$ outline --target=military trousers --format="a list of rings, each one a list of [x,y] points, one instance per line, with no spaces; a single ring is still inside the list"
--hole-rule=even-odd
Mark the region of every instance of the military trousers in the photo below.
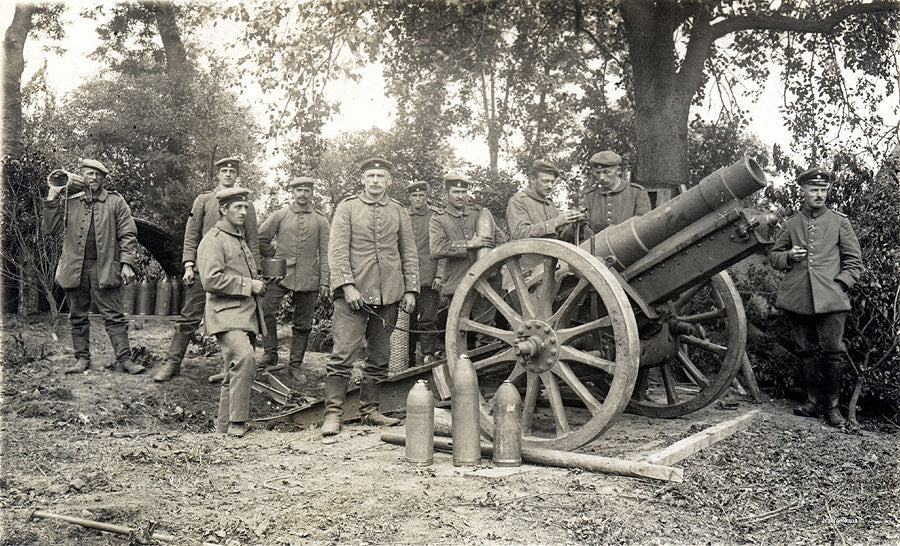
[[[249,418],[249,401],[252,385],[256,372],[256,363],[254,353],[254,333],[236,330],[215,334],[223,356],[223,380],[220,392],[220,415],[228,415],[230,422],[246,422]],[[227,407],[227,411],[222,410]]]
[[[312,326],[315,310],[317,291],[293,291],[283,286],[278,281],[268,282],[263,300],[264,320],[268,334],[269,341],[264,340],[265,353],[277,353],[277,315],[285,295],[291,294],[293,308],[292,319],[292,336],[295,341],[308,338]],[[291,362],[299,364],[303,359],[303,354],[293,354],[298,351],[304,354],[306,345],[304,341],[301,352],[298,343],[292,343]]]
[[[847,312],[846,311],[808,315],[787,312],[787,316],[791,327],[792,337],[803,367],[802,372],[808,399],[827,410],[837,406],[840,393],[843,369],[846,356],[846,349],[843,339],[843,335]]]
[[[206,294],[196,275],[195,280],[190,286],[185,285],[184,294],[184,299],[180,315],[175,320],[175,331],[166,356],[166,361],[171,363],[180,365],[182,361],[193,334],[198,329],[204,314],[206,298]]]
[[[357,354],[364,341],[366,345],[366,357],[363,369],[364,381],[380,382],[388,378],[388,366],[390,358],[390,337],[397,319],[399,307],[398,303],[380,306],[370,306],[375,316],[363,309],[353,311],[343,297],[337,297],[334,303],[332,330],[334,347],[326,366],[326,375],[349,378]]]
[[[423,286],[417,298],[416,305],[416,311],[410,321],[410,330],[417,330],[435,332],[426,334],[410,334],[410,357],[415,355],[415,346],[417,342],[421,345],[421,351],[423,355],[432,355],[443,349],[443,332],[438,333],[437,330],[443,329],[443,323],[439,324],[438,313],[441,294],[430,287]],[[410,358],[411,366],[414,360]]]
[[[66,290],[69,307],[69,316],[74,354],[76,358],[90,359],[90,322],[89,313],[92,302],[95,304],[104,322],[105,328],[112,343],[116,339],[127,338],[127,321],[122,311],[119,287],[103,289],[99,287],[97,260],[85,259],[82,267],[80,283],[77,288]],[[113,343],[117,362],[131,357],[130,348],[127,344],[117,346]]]

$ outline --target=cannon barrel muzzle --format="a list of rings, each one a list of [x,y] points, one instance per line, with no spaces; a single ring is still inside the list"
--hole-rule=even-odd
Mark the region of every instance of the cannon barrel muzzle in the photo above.
[[[582,249],[592,250],[595,255],[606,258],[615,266],[621,268],[627,267],[645,255],[654,247],[709,213],[734,206],[734,202],[750,195],[766,186],[765,174],[753,158],[746,156],[734,164],[719,169],[703,179],[691,189],[661,204],[655,209],[639,217],[633,217],[622,223],[608,227],[593,237],[593,246],[590,239],[581,244]]]

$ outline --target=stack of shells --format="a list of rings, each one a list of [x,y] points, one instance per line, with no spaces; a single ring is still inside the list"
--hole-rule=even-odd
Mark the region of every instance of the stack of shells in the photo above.
[[[121,302],[124,315],[152,315],[163,316],[176,315],[180,313],[183,300],[183,288],[182,279],[178,276],[163,276],[156,280],[146,278],[121,286]]]

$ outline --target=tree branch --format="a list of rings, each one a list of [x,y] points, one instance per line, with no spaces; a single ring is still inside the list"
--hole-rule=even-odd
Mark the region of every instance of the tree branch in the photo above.
[[[758,30],[787,31],[801,33],[831,33],[843,20],[856,15],[893,12],[900,11],[900,2],[888,1],[866,3],[858,3],[845,6],[839,9],[829,16],[819,19],[806,19],[775,15],[753,15],[732,17],[710,26],[712,41],[728,34],[746,30]]]

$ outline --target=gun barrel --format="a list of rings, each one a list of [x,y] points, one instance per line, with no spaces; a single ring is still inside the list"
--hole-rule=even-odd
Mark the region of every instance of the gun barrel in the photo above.
[[[652,248],[711,212],[727,208],[731,204],[752,194],[766,186],[765,174],[753,158],[746,156],[733,164],[719,169],[703,179],[691,189],[660,205],[646,214],[607,228],[593,236],[594,253],[598,256],[612,259],[614,264],[622,268],[627,267],[648,253]],[[580,245],[582,249],[591,250],[592,244],[589,239]]]

